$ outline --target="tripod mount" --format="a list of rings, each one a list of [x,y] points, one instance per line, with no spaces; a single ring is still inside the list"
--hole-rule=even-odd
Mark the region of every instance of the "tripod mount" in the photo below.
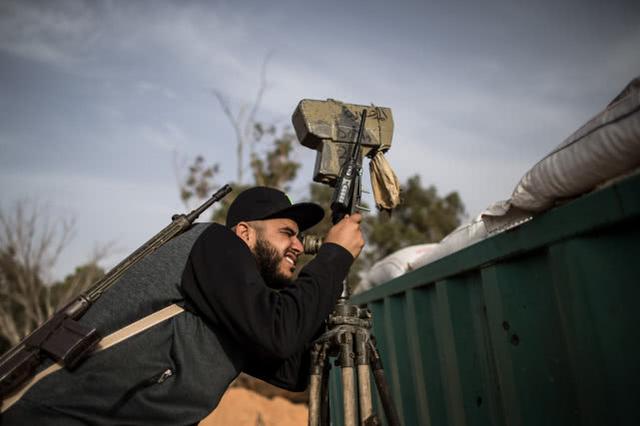
[[[348,292],[346,284],[344,290],[327,322],[327,331],[315,341],[311,353],[311,366],[309,408],[309,426],[329,425],[330,414],[328,393],[329,375],[331,367],[330,358],[335,358],[335,365],[341,368],[341,381],[343,389],[344,426],[367,425],[381,425],[380,419],[373,413],[370,375],[373,373],[375,383],[388,423],[393,426],[400,425],[399,417],[394,405],[385,376],[380,355],[376,347],[375,340],[371,333],[372,315],[368,307],[359,307],[348,302]]]
[[[395,175],[382,156],[390,147],[393,128],[390,109],[372,106],[371,108],[330,100],[324,101],[302,100],[293,115],[292,121],[300,143],[318,151],[314,173],[314,181],[326,184],[334,188],[331,204],[332,220],[334,225],[347,215],[352,215],[358,210],[368,210],[361,206],[361,184],[363,155],[371,158],[372,182],[377,208],[390,210],[400,202],[392,193],[399,187]],[[398,426],[400,422],[385,378],[381,360],[371,333],[372,315],[368,307],[360,307],[349,303],[349,290],[345,281],[342,294],[327,321],[327,331],[314,342],[311,352],[311,366],[309,408],[309,426],[330,425],[329,386],[330,359],[335,358],[336,365],[340,367],[343,392],[344,424],[348,426],[382,424],[373,412],[370,376],[372,372],[388,424]],[[317,237],[306,235],[303,244],[305,253],[315,254],[323,241]],[[373,124],[367,125],[368,116]],[[382,176],[393,176],[391,180]]]

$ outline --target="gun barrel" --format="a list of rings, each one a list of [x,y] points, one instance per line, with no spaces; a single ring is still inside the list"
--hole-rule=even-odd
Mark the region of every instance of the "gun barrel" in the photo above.
[[[232,189],[230,185],[226,184],[222,187],[215,193],[206,201],[202,205],[195,209],[186,216],[189,223],[191,223],[200,216],[199,215],[207,209],[214,203],[218,201],[227,195]]]
[[[359,160],[360,153],[362,144],[362,138],[365,131],[365,126],[367,114],[367,109],[362,109],[360,124],[357,136],[356,144],[352,152],[352,160]]]
[[[221,199],[231,191],[230,185],[225,185],[200,206],[188,214],[177,214],[172,216],[172,222],[148,241],[126,258],[119,263],[89,289],[83,294],[90,303],[94,302],[130,268],[134,264],[147,255],[153,252],[177,235],[187,229],[198,216],[215,202]]]
[[[361,150],[362,136],[365,130],[365,126],[367,110],[363,109],[358,133],[356,138],[356,142],[350,156],[343,166],[335,187],[334,194],[331,206],[332,214],[332,222],[335,224],[347,214],[352,214],[356,206],[360,201],[360,183],[361,163],[362,159],[360,154]]]

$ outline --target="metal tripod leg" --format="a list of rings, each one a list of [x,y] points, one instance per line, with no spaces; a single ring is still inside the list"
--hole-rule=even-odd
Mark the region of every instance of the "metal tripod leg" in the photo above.
[[[370,362],[379,396],[380,397],[387,420],[390,426],[399,426],[401,425],[399,417],[391,396],[389,387],[385,378],[384,371],[381,358],[373,341],[369,339],[368,343]]]
[[[329,389],[329,384],[331,365],[327,354],[331,342],[325,341],[315,343],[311,351],[311,369],[309,399],[309,420],[308,424],[311,426],[329,426],[330,422]]]
[[[330,426],[330,414],[329,391],[329,384],[331,365],[328,358],[325,358],[323,370],[322,375],[321,390],[320,421],[320,426]]]
[[[339,360],[341,371],[343,390],[344,422],[344,426],[356,426],[356,420],[355,383],[353,351],[353,335],[349,332],[342,332],[338,337],[340,344],[340,351]]]
[[[311,368],[310,381],[309,404],[309,426],[316,426],[320,425],[321,415],[321,404],[322,400],[321,395],[326,394],[326,384],[323,383],[324,381],[326,357],[328,342],[316,342],[311,351]]]
[[[348,294],[339,299],[333,312],[327,320],[327,330],[313,346],[311,353],[311,369],[309,407],[309,426],[326,426],[330,425],[329,408],[329,373],[331,366],[328,358],[337,356],[336,365],[341,367],[343,403],[343,424],[347,426],[369,426],[380,425],[379,417],[373,413],[370,376],[372,371],[377,388],[389,426],[400,426],[400,421],[385,378],[381,360],[370,332],[372,325],[371,312],[365,307],[360,307],[347,303]]]
[[[367,343],[369,338],[368,333],[364,330],[360,329],[355,332],[355,339],[356,359],[358,378],[358,389],[360,417],[362,424],[367,424],[373,415],[371,396],[370,373],[368,359],[368,350]]]

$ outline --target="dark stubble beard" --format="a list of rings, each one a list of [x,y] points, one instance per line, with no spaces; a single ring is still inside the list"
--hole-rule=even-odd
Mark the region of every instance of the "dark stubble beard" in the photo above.
[[[254,255],[258,264],[259,271],[265,282],[270,288],[279,289],[283,288],[288,285],[292,284],[293,279],[287,277],[282,274],[279,269],[279,266],[283,260],[284,256],[278,252],[276,248],[267,241],[259,237],[256,241],[256,245],[254,251]]]

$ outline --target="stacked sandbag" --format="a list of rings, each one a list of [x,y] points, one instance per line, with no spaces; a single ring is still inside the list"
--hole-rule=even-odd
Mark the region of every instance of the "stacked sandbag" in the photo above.
[[[524,174],[515,188],[510,199],[494,203],[469,223],[460,226],[436,245],[429,245],[429,250],[403,266],[405,271],[400,271],[402,264],[394,264],[390,259],[394,257],[395,253],[377,262],[366,276],[367,282],[363,285],[369,288],[387,281],[409,271],[428,264],[486,238],[525,223],[536,215],[558,204],[586,193],[629,174],[637,173],[640,169],[640,77],[637,77],[602,111],[581,127]]]
[[[632,171],[640,166],[640,76],[631,82],[608,106],[574,133],[527,172],[517,185],[511,197],[511,205],[533,212],[545,211],[559,201],[574,197],[592,190],[604,182]]]
[[[438,244],[420,244],[406,247],[393,253],[378,261],[368,270],[361,274],[359,283],[354,290],[354,294],[364,291],[404,274],[410,270],[410,264],[420,257],[427,256]]]
[[[409,264],[409,269],[412,270],[433,262],[450,254],[458,251],[490,236],[515,227],[529,220],[533,217],[531,213],[511,206],[508,200],[494,203],[469,223],[460,226],[453,231],[437,244],[429,253],[417,258]]]

